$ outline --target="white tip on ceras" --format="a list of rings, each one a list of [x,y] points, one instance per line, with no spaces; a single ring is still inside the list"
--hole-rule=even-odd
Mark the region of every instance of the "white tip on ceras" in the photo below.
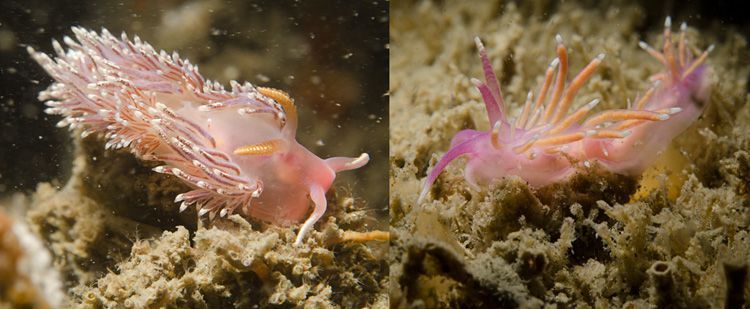
[[[61,57],[65,56],[65,52],[61,45],[58,41],[53,39],[52,41],[52,45],[55,52]]]
[[[62,110],[62,108],[56,107],[49,107],[44,110],[45,113],[51,115],[59,114]]]
[[[500,147],[499,141],[499,137],[501,126],[501,125],[500,121],[496,121],[491,132],[491,144],[495,149],[499,149]]]
[[[187,203],[183,202],[182,202],[179,208],[179,212],[181,213],[185,211],[187,209],[188,205]]]
[[[673,108],[669,108],[667,112],[668,112],[668,114],[672,115],[678,113],[682,111],[682,108],[678,107],[671,107]]]
[[[241,85],[235,80],[230,80],[230,86],[233,92],[235,93],[240,91]]]
[[[667,16],[664,23],[664,27],[667,28],[671,28],[671,17],[669,16]]]
[[[563,39],[561,35],[560,34],[556,34],[555,39],[555,40],[557,43],[558,44],[563,44]]]
[[[476,87],[480,87],[482,84],[482,83],[479,79],[475,78],[471,78],[470,80]]]
[[[200,217],[204,216],[205,214],[209,212],[209,209],[205,208],[203,208],[199,210],[198,215]]]
[[[221,209],[220,213],[220,217],[225,217],[227,215],[228,211],[228,209],[226,208],[222,208],[224,209]]]
[[[684,32],[685,31],[687,30],[687,24],[686,22],[682,22],[681,27],[680,25],[680,30]]]
[[[587,102],[586,108],[588,109],[592,109],[597,106],[600,102],[601,101],[597,98],[598,99],[594,99],[588,103]]]
[[[596,60],[600,61],[600,62],[604,60],[606,56],[606,54],[602,53],[601,53],[596,56]]]
[[[102,36],[109,38],[110,38],[114,37],[112,35],[106,28],[102,27],[100,33],[101,31]]]
[[[485,48],[481,40],[477,35],[474,39],[475,44],[477,48],[477,50],[481,51]]]
[[[549,66],[550,69],[555,69],[559,64],[559,60],[560,62],[559,57],[558,59],[557,57],[553,59]]]
[[[85,138],[92,134],[93,133],[95,132],[91,130],[84,130],[81,134],[81,138]]]

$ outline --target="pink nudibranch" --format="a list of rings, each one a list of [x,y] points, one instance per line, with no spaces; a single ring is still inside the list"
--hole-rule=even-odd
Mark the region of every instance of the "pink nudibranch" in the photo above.
[[[439,174],[452,160],[465,155],[468,159],[464,173],[465,179],[474,189],[507,176],[516,175],[535,187],[541,187],[566,179],[574,173],[579,162],[588,165],[595,162],[611,172],[635,176],[640,175],[663,149],[701,115],[709,100],[709,69],[705,63],[713,45],[696,58],[687,49],[685,35],[687,25],[682,23],[676,49],[671,40],[671,20],[667,17],[664,31],[663,50],[659,52],[642,41],[639,45],[666,67],[666,71],[652,76],[655,83],[645,94],[625,109],[605,110],[586,118],[588,114],[599,102],[598,98],[570,113],[570,107],[577,92],[585,83],[604,59],[604,54],[598,55],[566,85],[568,54],[561,37],[557,34],[557,56],[547,68],[544,80],[535,99],[530,91],[525,104],[517,117],[508,120],[498,81],[480,39],[475,38],[486,81],[472,80],[483,98],[491,126],[488,132],[467,129],[457,133],[452,140],[450,148],[430,171],[425,181],[418,203],[423,200]],[[553,80],[557,69],[557,77]]]
[[[285,92],[231,81],[231,92],[218,83],[204,79],[198,72],[198,68],[175,53],[158,52],[149,44],[135,36],[132,43],[124,33],[119,40],[104,28],[100,34],[77,27],[72,27],[78,42],[66,36],[64,40],[68,50],[53,40],[53,47],[58,56],[54,59],[29,47],[28,52],[56,81],[38,96],[48,106],[46,113],[63,115],[58,127],[81,128],[83,137],[93,133],[104,133],[107,148],[127,148],[140,159],[162,161],[165,165],[154,168],[156,172],[174,175],[194,189],[178,195],[174,202],[181,202],[180,212],[192,205],[197,206],[199,216],[228,216],[238,209],[255,218],[283,225],[298,223],[308,213],[311,199],[315,208],[301,227],[294,244],[300,244],[306,234],[325,212],[327,204],[325,193],[333,183],[337,172],[360,168],[370,160],[366,152],[355,158],[336,157],[323,160],[295,141],[297,121],[296,109],[292,100]]]

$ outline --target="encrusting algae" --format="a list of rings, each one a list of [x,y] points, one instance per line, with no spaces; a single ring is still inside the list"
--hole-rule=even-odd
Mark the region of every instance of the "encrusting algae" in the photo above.
[[[52,267],[52,257],[35,234],[33,234],[25,224],[15,221],[0,209],[0,308],[14,308],[18,306],[38,308],[58,308],[62,303],[64,296],[58,271]]]
[[[750,226],[748,157],[750,124],[747,90],[750,66],[741,62],[748,57],[746,38],[729,29],[719,36],[714,29],[690,22],[687,48],[701,50],[711,43],[717,44],[709,60],[712,67],[710,103],[702,116],[673,142],[669,155],[687,158],[653,166],[646,171],[655,180],[646,185],[641,178],[602,171],[595,165],[581,167],[571,178],[539,189],[531,186],[515,175],[493,182],[477,191],[466,184],[463,175],[464,158],[446,167],[421,205],[417,202],[424,179],[446,149],[451,137],[464,128],[490,131],[481,97],[468,77],[482,75],[472,37],[481,36],[510,107],[521,109],[528,90],[540,85],[557,32],[563,36],[573,58],[590,59],[602,51],[608,55],[598,71],[578,93],[577,103],[601,98],[600,109],[623,106],[625,98],[635,98],[648,77],[664,69],[637,45],[639,41],[657,42],[664,22],[646,20],[642,8],[631,4],[583,8],[568,2],[550,7],[543,3],[471,3],[411,1],[395,4],[391,11],[391,122],[391,166],[391,305],[395,307],[423,306],[440,307],[461,304],[494,307],[538,307],[543,305],[613,307],[640,307],[670,303],[717,308],[749,297],[750,289],[737,287],[750,255]],[[578,72],[584,64],[571,62],[570,72]],[[673,21],[683,16],[673,13]]]

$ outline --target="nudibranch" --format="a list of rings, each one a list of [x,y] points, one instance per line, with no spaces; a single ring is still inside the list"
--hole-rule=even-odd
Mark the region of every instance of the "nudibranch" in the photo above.
[[[708,102],[710,88],[706,60],[713,47],[711,46],[696,58],[686,45],[686,24],[682,24],[676,48],[672,42],[671,21],[666,18],[662,51],[658,51],[644,42],[638,44],[665,66],[666,70],[651,77],[655,84],[625,109],[610,109],[586,117],[599,102],[596,98],[571,112],[571,106],[577,93],[605,58],[603,54],[599,54],[568,83],[566,77],[568,66],[568,53],[561,36],[557,34],[557,56],[548,67],[535,100],[531,91],[517,117],[508,118],[499,84],[481,41],[475,38],[486,81],[472,80],[482,97],[488,114],[491,129],[487,132],[468,129],[457,133],[452,140],[450,148],[429,172],[418,200],[422,201],[439,174],[452,160],[465,155],[468,161],[464,171],[465,180],[475,189],[494,180],[513,175],[520,177],[534,187],[541,187],[566,179],[576,172],[579,163],[588,166],[595,163],[612,172],[625,175],[638,176],[645,170],[659,152],[701,115]]]
[[[72,27],[77,42],[66,36],[67,51],[56,41],[51,42],[58,57],[54,59],[29,47],[28,52],[56,81],[38,96],[48,107],[45,112],[64,116],[57,126],[82,129],[81,137],[101,132],[107,141],[105,147],[113,149],[126,148],[143,160],[162,161],[164,165],[153,168],[155,172],[173,175],[191,186],[192,190],[176,196],[175,202],[181,202],[180,212],[190,205],[197,207],[199,216],[227,216],[238,210],[249,216],[280,225],[290,225],[302,221],[309,211],[311,199],[314,207],[297,234],[295,244],[300,244],[306,234],[325,212],[327,205],[325,194],[333,182],[337,172],[360,168],[370,160],[365,152],[356,158],[336,157],[322,160],[296,141],[297,113],[292,99],[285,93],[279,90],[232,82],[230,92],[218,83],[202,78],[197,67],[175,53],[158,52],[149,44],[135,36],[132,41],[123,33],[119,39],[104,28],[100,34],[78,27]]]

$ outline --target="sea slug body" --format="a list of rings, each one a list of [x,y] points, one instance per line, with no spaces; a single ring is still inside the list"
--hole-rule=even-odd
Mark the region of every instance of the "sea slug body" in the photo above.
[[[696,58],[687,48],[685,36],[687,26],[683,22],[676,47],[672,44],[671,21],[668,17],[665,23],[663,48],[660,52],[642,42],[638,44],[667,68],[664,72],[651,76],[655,83],[645,94],[625,109],[606,110],[587,117],[590,111],[600,102],[596,99],[570,112],[571,105],[577,92],[591,76],[604,59],[604,54],[598,55],[566,85],[566,76],[568,68],[568,55],[561,36],[557,35],[557,56],[548,67],[536,99],[530,91],[518,117],[508,119],[498,81],[480,39],[475,40],[483,66],[486,81],[472,80],[481,94],[488,114],[491,129],[486,132],[468,129],[457,133],[452,140],[450,148],[428,174],[418,201],[422,201],[439,174],[452,160],[465,155],[468,160],[464,173],[465,179],[475,189],[497,179],[515,174],[535,187],[541,187],[566,179],[575,172],[578,164],[590,165],[595,163],[612,172],[625,175],[638,176],[647,168],[657,154],[701,115],[708,102],[710,88],[708,78],[710,70],[705,63],[713,45]],[[553,82],[556,69],[557,75]]]
[[[52,44],[58,56],[54,59],[29,47],[28,52],[56,81],[38,96],[48,107],[45,112],[64,116],[57,126],[82,129],[83,138],[92,133],[103,133],[107,141],[105,148],[127,148],[140,159],[162,161],[166,164],[153,169],[157,172],[173,175],[191,186],[194,190],[177,195],[174,202],[181,202],[180,212],[192,205],[197,206],[199,216],[226,216],[238,210],[253,217],[280,225],[289,225],[302,221],[309,211],[311,199],[314,205],[312,213],[301,226],[294,244],[300,244],[305,235],[325,212],[327,205],[325,193],[332,184],[337,172],[361,167],[369,161],[367,153],[355,158],[336,157],[323,160],[295,141],[297,121],[296,108],[288,95],[279,90],[232,82],[230,92],[216,82],[204,79],[198,72],[197,66],[173,53],[159,52],[136,36],[131,42],[124,33],[118,39],[104,28],[100,34],[77,27],[72,27],[78,42],[66,36],[67,51],[55,40]]]

